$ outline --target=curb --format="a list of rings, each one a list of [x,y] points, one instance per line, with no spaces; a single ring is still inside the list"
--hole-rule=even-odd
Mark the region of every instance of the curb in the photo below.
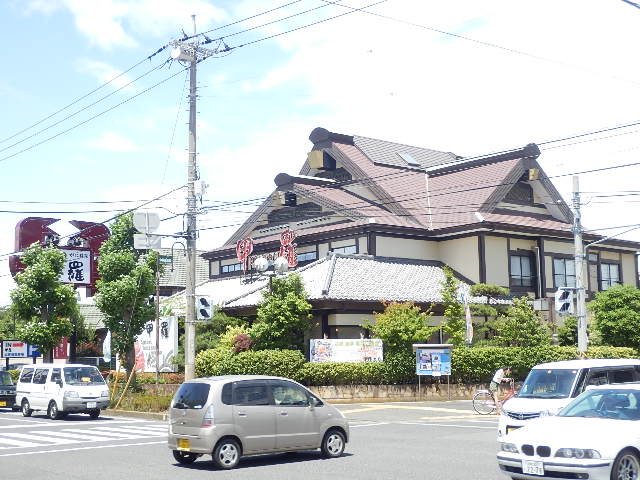
[[[113,416],[134,418],[138,418],[152,420],[167,421],[167,413],[159,412],[158,413],[152,412],[144,412],[132,411],[116,409],[107,409],[104,414]]]

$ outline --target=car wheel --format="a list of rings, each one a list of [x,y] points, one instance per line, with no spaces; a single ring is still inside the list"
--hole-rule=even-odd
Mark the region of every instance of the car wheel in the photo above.
[[[623,449],[616,458],[613,464],[610,476],[611,480],[635,480],[640,478],[640,459],[635,451],[631,449]]]
[[[29,417],[32,415],[33,411],[34,410],[30,409],[30,405],[27,399],[23,399],[21,406],[22,413],[24,417]]]
[[[232,469],[238,464],[241,454],[239,445],[234,439],[223,439],[215,447],[213,455],[213,461],[219,468],[226,469]]]
[[[58,409],[57,405],[55,401],[51,401],[48,408],[47,413],[48,417],[53,420],[57,420],[61,418],[62,416]]]
[[[89,413],[90,418],[95,419],[96,419],[99,417],[100,413],[100,409],[93,409],[95,410],[91,410]]]
[[[184,465],[191,464],[197,459],[198,455],[194,453],[179,451],[175,449],[172,453],[175,460],[179,463]]]
[[[340,456],[343,454],[345,447],[345,437],[343,433],[338,430],[334,429],[328,431],[325,435],[322,442],[321,449],[323,455],[328,458],[335,458]]]

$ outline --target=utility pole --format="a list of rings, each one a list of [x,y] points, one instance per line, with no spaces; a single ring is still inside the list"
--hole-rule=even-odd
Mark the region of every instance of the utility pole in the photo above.
[[[574,243],[574,253],[576,300],[576,308],[578,339],[578,352],[583,359],[586,355],[588,340],[587,335],[586,312],[586,299],[583,275],[583,269],[585,253],[582,242],[582,233],[580,203],[579,180],[579,176],[573,176],[573,199],[574,221],[573,225]]]
[[[196,66],[198,62],[217,53],[216,51],[200,47],[196,35],[195,15],[192,15],[194,30],[194,36],[190,43],[182,40],[170,42],[174,48],[170,56],[176,60],[189,62],[190,66],[189,115],[189,151],[187,189],[187,229],[186,233],[187,247],[187,270],[185,296],[186,310],[185,333],[185,380],[193,379],[195,375],[195,323],[196,319],[195,310],[196,258],[196,244],[197,232],[195,183],[197,174],[196,149],[196,103],[197,95]]]

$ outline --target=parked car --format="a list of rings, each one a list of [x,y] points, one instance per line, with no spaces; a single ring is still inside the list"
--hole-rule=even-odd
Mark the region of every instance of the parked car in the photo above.
[[[640,384],[612,385],[591,387],[559,412],[557,416],[545,416],[531,421],[524,427],[508,434],[500,442],[500,451],[497,455],[498,464],[502,472],[514,479],[560,478],[588,478],[594,480],[627,480],[640,478]]]
[[[0,407],[8,408],[17,409],[15,405],[16,392],[16,388],[14,384],[11,376],[9,372],[4,371],[0,371]]]
[[[168,446],[174,457],[180,464],[190,464],[203,454],[212,455],[214,463],[225,470],[235,467],[242,456],[260,454],[320,448],[324,456],[332,458],[342,455],[349,436],[349,423],[340,411],[322,400],[303,386],[289,379],[266,376],[222,376],[195,379],[181,385],[171,401]]]
[[[537,365],[530,372],[516,396],[511,398],[504,403],[498,424],[498,435],[499,439],[510,432],[527,424],[531,419],[539,417],[543,413],[556,413],[591,385],[597,385],[634,382],[640,381],[640,359],[589,359],[552,362]]]
[[[106,409],[109,405],[109,390],[102,376],[96,367],[78,364],[46,364],[42,363],[22,367],[16,389],[16,399],[25,417],[31,416],[34,411],[46,411],[48,416],[52,419],[58,419],[70,413],[87,413],[92,418],[97,418],[100,414],[101,409]]]

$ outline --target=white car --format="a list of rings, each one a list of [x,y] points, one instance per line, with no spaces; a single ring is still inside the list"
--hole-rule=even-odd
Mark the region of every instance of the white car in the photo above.
[[[566,478],[600,480],[634,480],[640,478],[640,384],[621,384],[591,387],[561,410],[556,416],[545,416],[529,421],[526,426],[513,431],[500,439],[500,450],[497,455],[498,464],[502,472],[513,479]]]

